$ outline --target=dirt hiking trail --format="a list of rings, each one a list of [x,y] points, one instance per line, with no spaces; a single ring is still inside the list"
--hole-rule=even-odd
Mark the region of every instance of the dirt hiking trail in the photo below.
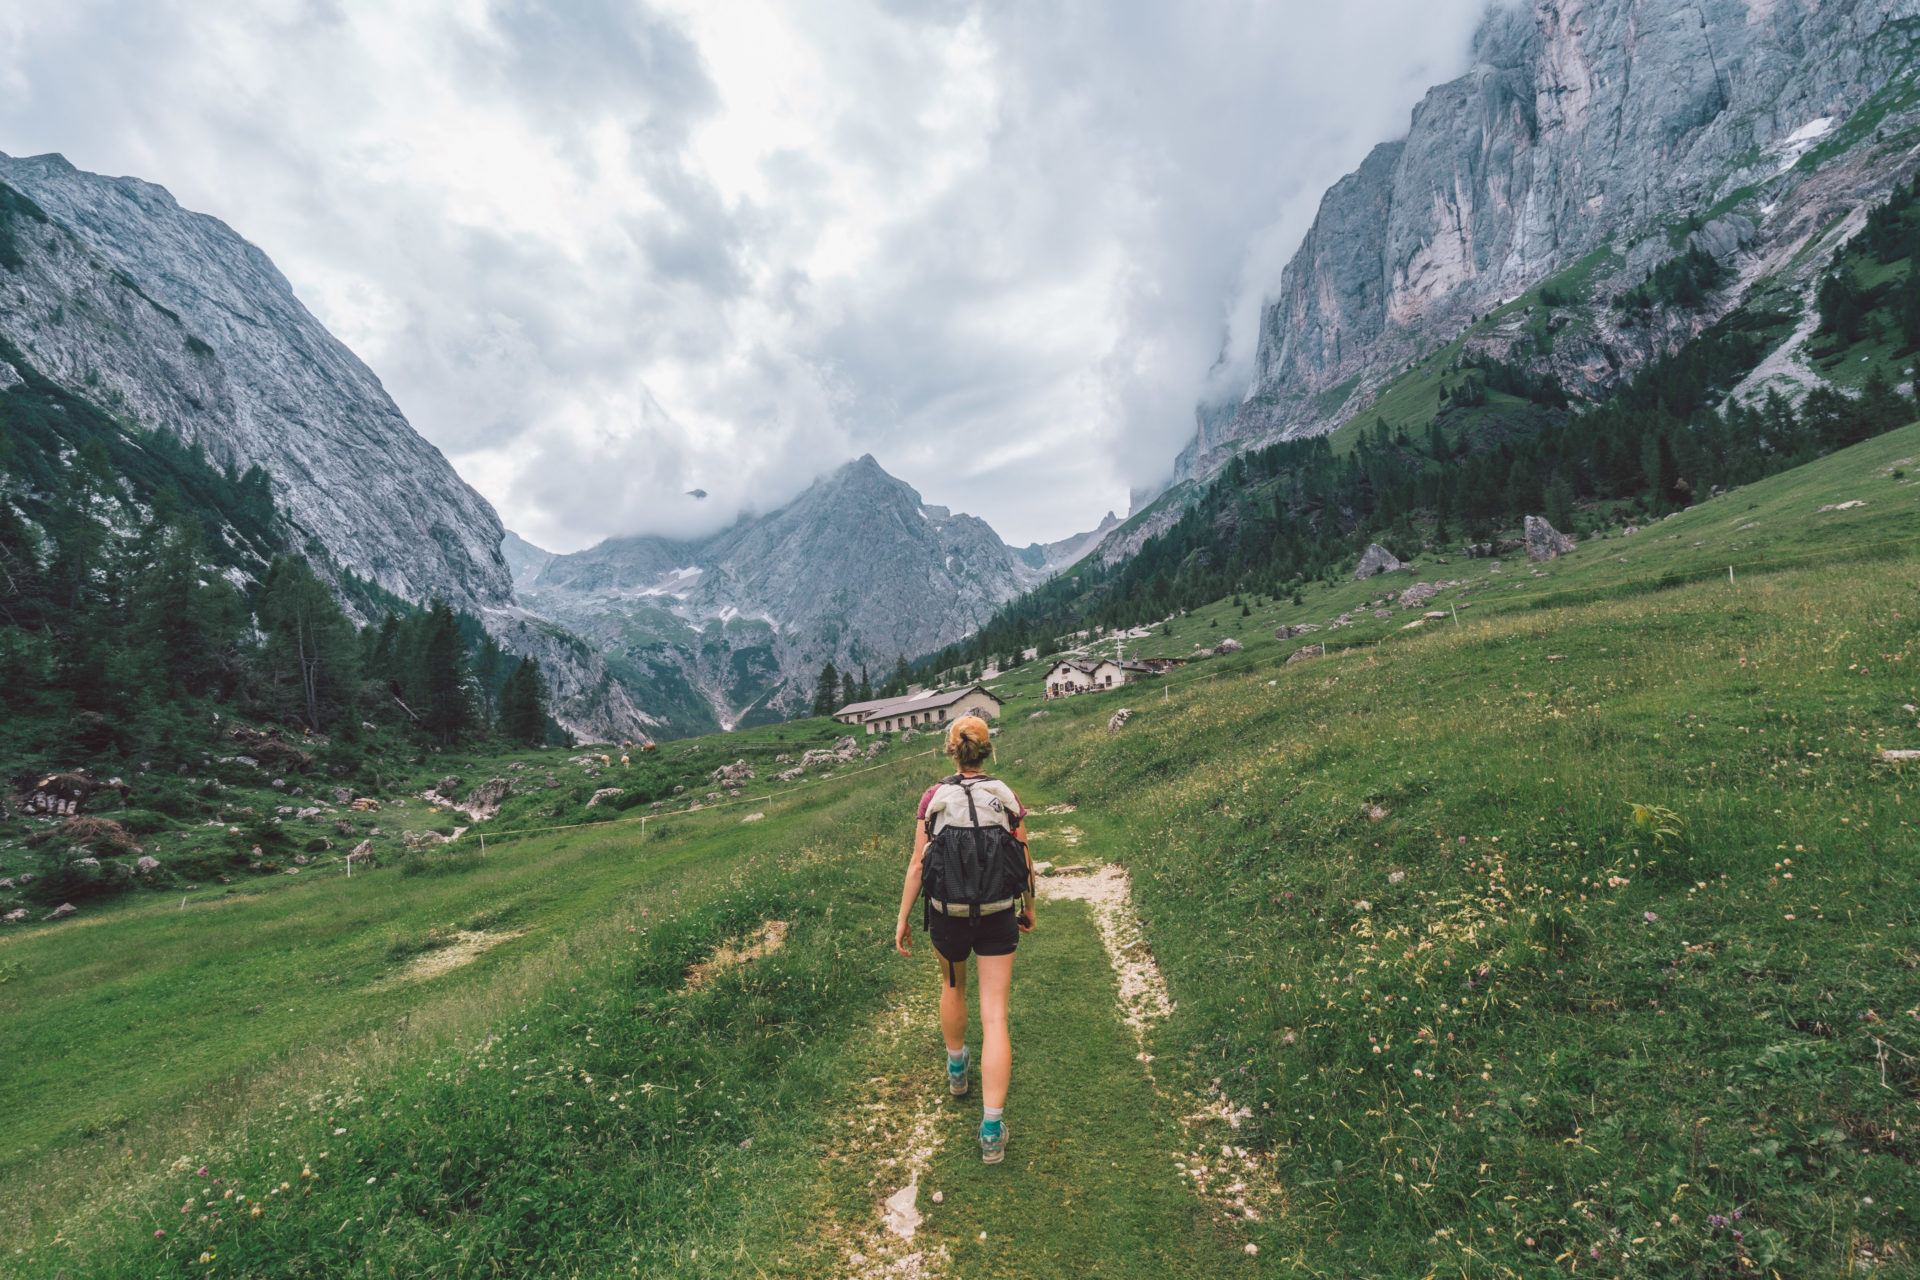
[[[845,1277],[971,1280],[1064,1276],[1120,1279],[1259,1275],[1263,1264],[1234,1224],[1259,1214],[1261,1173],[1233,1144],[1224,1109],[1169,1092],[1154,1079],[1150,1035],[1172,1006],[1134,917],[1123,871],[1098,862],[1100,837],[1078,813],[1085,870],[1043,880],[1038,929],[1020,940],[1011,1008],[1014,1072],[1006,1111],[1010,1140],[1002,1165],[983,1166],[975,1140],[980,1117],[977,1016],[968,1033],[975,1064],[970,1095],[950,1099],[944,1083],[935,960],[916,916],[914,958],[900,961],[899,1002],[868,1034],[869,1066],[843,1141],[832,1142],[823,1171],[832,1209],[800,1255],[833,1262],[829,1274]],[[1035,833],[1060,819],[1034,812]]]

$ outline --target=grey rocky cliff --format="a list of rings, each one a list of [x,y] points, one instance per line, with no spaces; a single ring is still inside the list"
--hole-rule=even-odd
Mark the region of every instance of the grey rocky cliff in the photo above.
[[[882,678],[898,657],[915,658],[971,633],[1004,603],[1048,576],[1005,545],[985,521],[924,503],[911,487],[888,474],[869,455],[829,473],[779,510],[743,519],[712,537],[684,542],[649,536],[611,539],[586,551],[553,558],[523,592],[524,602],[602,645],[620,662],[637,667],[650,713],[659,707],[665,735],[765,721],[805,707],[824,661]]]
[[[307,311],[266,255],[217,219],[183,209],[164,188],[137,179],[86,174],[56,155],[21,158],[0,155],[0,177],[39,204],[58,225],[46,229],[60,244],[43,262],[41,289],[14,294],[0,313],[0,329],[53,377],[106,387],[111,405],[144,425],[162,427],[203,445],[211,459],[241,469],[258,464],[272,476],[276,504],[340,566],[412,602],[439,595],[466,609],[511,603],[511,581],[498,549],[503,531],[494,511],[409,424],[371,371]],[[131,327],[96,322],[84,304],[55,320],[64,298],[99,298],[103,278],[178,318],[173,336],[160,335],[150,318]],[[100,319],[138,310],[126,298]]]
[[[517,609],[501,545],[504,532],[492,508],[405,419],[368,368],[309,314],[267,256],[216,219],[182,209],[163,188],[132,178],[109,178],[79,171],[59,156],[0,157],[0,180],[28,197],[45,217],[16,214],[7,221],[13,260],[0,271],[0,334],[42,373],[138,427],[163,430],[202,446],[212,461],[241,470],[258,464],[272,479],[275,504],[289,522],[288,546],[307,553],[318,571],[339,581],[344,569],[414,604],[439,596],[479,617],[508,650],[538,659],[551,690],[553,714],[569,730],[587,737],[642,736],[649,723],[597,653],[555,626]],[[0,384],[13,372],[0,363]]]
[[[1232,453],[1264,441],[1327,430],[1361,412],[1391,377],[1515,296],[1593,256],[1594,312],[1545,364],[1576,393],[1601,393],[1627,371],[1685,338],[1714,314],[1649,328],[1612,325],[1604,301],[1641,281],[1660,260],[1693,245],[1735,268],[1738,280],[1719,310],[1731,306],[1741,285],[1785,264],[1838,214],[1890,185],[1913,158],[1881,143],[1882,126],[1916,112],[1911,91],[1920,0],[1537,0],[1492,10],[1476,37],[1471,71],[1430,91],[1414,112],[1406,138],[1381,145],[1324,197],[1316,220],[1263,311],[1253,381],[1244,398],[1199,407],[1194,437],[1176,463],[1173,481],[1211,474]],[[1493,331],[1473,339],[1504,359],[1514,343]]]

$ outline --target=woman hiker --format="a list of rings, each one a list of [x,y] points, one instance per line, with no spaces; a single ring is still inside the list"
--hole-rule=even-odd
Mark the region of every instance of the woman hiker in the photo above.
[[[1018,935],[1034,928],[1033,866],[1026,848],[1025,814],[1011,788],[981,772],[993,749],[988,725],[977,715],[958,718],[948,730],[945,749],[960,771],[927,789],[920,801],[912,855],[906,871],[896,929],[896,949],[903,955],[911,955],[910,912],[915,899],[925,893],[925,923],[938,956],[942,986],[940,1012],[950,1094],[960,1098],[968,1092],[966,961],[975,956],[982,1030],[981,1071],[984,1112],[978,1136],[984,1162],[995,1165],[1003,1159],[1008,1134],[1003,1112],[1012,1064],[1006,1012]]]

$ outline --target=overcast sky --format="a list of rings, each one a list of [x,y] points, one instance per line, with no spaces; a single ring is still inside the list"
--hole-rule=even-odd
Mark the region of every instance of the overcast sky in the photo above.
[[[232,225],[273,257],[312,311],[371,365],[412,421],[525,537],[562,551],[628,532],[696,533],[787,499],[818,472],[866,451],[933,501],[982,515],[1014,544],[1079,531],[1168,470],[1224,342],[1226,383],[1244,384],[1259,312],[1327,186],[1381,140],[1399,135],[1424,88],[1466,69],[1469,32],[1485,0],[1139,0],[824,0],[817,4],[754,0],[251,0],[0,0],[0,151],[60,151],[82,168],[143,176]]]

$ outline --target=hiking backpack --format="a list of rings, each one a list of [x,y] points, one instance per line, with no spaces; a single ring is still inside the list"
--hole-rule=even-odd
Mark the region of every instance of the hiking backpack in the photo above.
[[[1029,892],[1030,878],[1025,846],[1014,836],[1009,825],[982,823],[975,803],[974,786],[995,780],[984,775],[971,777],[955,775],[942,780],[942,785],[960,786],[967,797],[967,824],[961,825],[949,809],[947,824],[936,832],[934,815],[927,816],[926,827],[929,837],[922,868],[922,892],[927,901],[926,913],[930,928],[934,900],[973,908],[967,915],[977,918],[980,905],[1016,899]]]

